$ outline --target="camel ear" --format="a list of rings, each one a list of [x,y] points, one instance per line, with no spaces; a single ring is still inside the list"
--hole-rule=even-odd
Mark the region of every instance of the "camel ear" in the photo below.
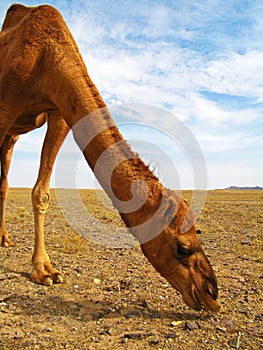
[[[178,209],[178,205],[174,198],[170,197],[165,205],[163,212],[163,217],[165,222],[169,225],[173,220],[176,215]]]

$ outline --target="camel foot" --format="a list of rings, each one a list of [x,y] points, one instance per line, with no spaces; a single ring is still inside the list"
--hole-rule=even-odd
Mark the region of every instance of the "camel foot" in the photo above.
[[[39,283],[45,285],[46,286],[51,286],[55,283],[61,283],[63,282],[63,278],[61,274],[59,273],[55,274],[55,275],[51,277],[52,276],[46,276],[43,281],[43,283]],[[36,282],[38,283],[40,282]]]
[[[37,264],[34,266],[31,274],[30,277],[33,282],[47,286],[51,286],[55,283],[61,283],[63,282],[63,278],[60,272],[56,270],[52,267],[50,263],[45,263],[47,264]]]

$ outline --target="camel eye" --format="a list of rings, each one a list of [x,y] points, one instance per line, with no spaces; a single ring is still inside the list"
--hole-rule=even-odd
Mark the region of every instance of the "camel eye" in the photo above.
[[[177,254],[181,257],[187,257],[193,254],[193,250],[182,246],[183,245],[178,244],[177,249]]]

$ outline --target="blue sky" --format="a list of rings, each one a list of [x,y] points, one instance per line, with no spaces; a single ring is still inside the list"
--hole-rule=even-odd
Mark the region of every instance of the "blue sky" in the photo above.
[[[153,1],[149,0],[135,1],[77,1],[55,0],[45,2],[59,8],[79,46],[90,75],[100,91],[107,104],[137,103],[153,105],[170,111],[188,127],[198,142],[203,153],[207,169],[207,188],[221,188],[233,185],[246,186],[263,185],[263,40],[263,1],[228,0],[188,1]],[[45,130],[40,130],[23,136],[17,145],[10,173],[10,186],[32,186],[36,178],[40,148]],[[193,186],[192,180],[185,175],[186,167],[182,166],[179,159],[178,166],[181,187],[188,188]],[[88,179],[87,170],[83,170],[79,181],[79,187],[89,187],[92,180]],[[6,10],[14,2],[2,0],[0,4],[0,19],[3,20]],[[36,1],[24,1],[24,5],[35,6],[41,3]],[[147,159],[150,163],[155,159]],[[149,123],[155,123],[150,118]]]

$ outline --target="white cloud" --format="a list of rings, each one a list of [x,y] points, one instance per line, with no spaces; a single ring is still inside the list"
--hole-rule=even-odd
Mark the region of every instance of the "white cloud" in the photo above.
[[[262,144],[262,139],[258,137],[247,137],[246,133],[242,132],[238,132],[229,130],[225,130],[225,134],[221,133],[216,133],[214,132],[210,135],[208,131],[203,131],[199,133],[196,132],[196,136],[203,150],[207,154],[220,153],[220,152],[237,150],[244,149],[260,141]]]
[[[74,38],[78,43],[81,48],[81,46],[85,47],[86,45],[91,46],[96,46],[97,42],[101,43],[106,33],[105,32],[106,28],[103,27],[96,18],[91,17],[88,13],[82,12],[73,14],[70,18],[70,27]]]
[[[220,93],[226,94],[243,96],[255,98],[262,98],[263,92],[263,74],[262,70],[263,52],[254,51],[250,51],[243,55],[231,52],[222,59],[214,60],[207,62],[206,67],[200,72],[203,77],[201,87]]]
[[[177,50],[173,48],[155,45],[148,46],[144,52],[134,52],[120,51],[117,55],[115,51],[108,51],[105,56],[105,51],[98,49],[86,59],[90,72],[102,93],[109,103],[120,102],[124,103],[133,102],[147,103],[162,106],[167,106],[184,120],[195,117],[200,120],[205,120],[210,124],[230,123],[238,125],[248,123],[261,117],[261,110],[252,104],[246,108],[235,106],[229,110],[217,103],[202,96],[199,91],[205,90],[222,94],[229,94],[233,96],[243,96],[247,98],[259,99],[263,94],[263,74],[260,69],[260,60],[263,56],[250,53],[241,57],[234,55],[219,61],[203,62],[199,55],[194,56],[193,52],[186,50]]]
[[[189,100],[188,111],[196,118],[201,121],[205,121],[213,125],[226,124],[236,125],[243,124],[247,124],[256,119],[260,117],[259,113],[251,108],[237,110],[233,110],[229,111],[221,107],[217,104],[204,98],[198,94],[191,94]]]

